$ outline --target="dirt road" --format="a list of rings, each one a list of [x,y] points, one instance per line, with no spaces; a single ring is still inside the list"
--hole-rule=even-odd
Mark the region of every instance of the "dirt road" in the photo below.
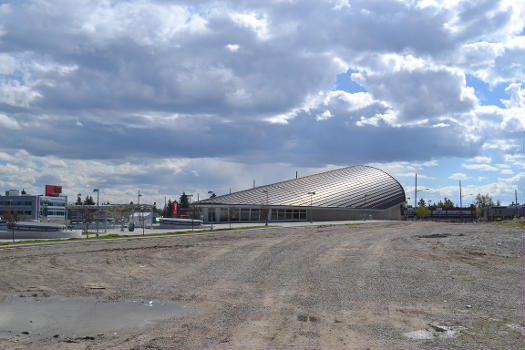
[[[525,345],[523,231],[485,224],[409,223],[400,222],[300,228],[279,228],[142,240],[101,241],[79,244],[0,250],[0,294],[42,298],[50,296],[77,297],[95,297],[101,300],[170,300],[195,307],[198,311],[182,318],[166,320],[145,328],[75,339],[61,337],[21,342],[0,339],[0,349],[260,349],[290,348],[307,349],[518,349]]]

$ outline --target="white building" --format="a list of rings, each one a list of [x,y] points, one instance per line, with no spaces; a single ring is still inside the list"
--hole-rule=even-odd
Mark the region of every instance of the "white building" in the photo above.
[[[5,196],[0,196],[0,216],[4,218],[10,215],[16,215],[19,220],[34,220],[58,222],[64,222],[66,219],[67,196],[53,196],[35,195],[21,194],[16,190],[8,190]]]

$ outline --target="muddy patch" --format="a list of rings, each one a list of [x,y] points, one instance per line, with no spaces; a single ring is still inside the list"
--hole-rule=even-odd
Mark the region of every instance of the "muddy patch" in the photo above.
[[[420,235],[416,236],[419,238],[445,238],[451,236],[451,234],[447,233],[438,233],[434,234]]]
[[[140,328],[158,321],[174,318],[179,318],[194,312],[193,308],[177,303],[151,300],[145,301],[129,301],[105,302],[90,298],[66,298],[60,297],[38,298],[22,298],[10,295],[0,296],[0,338],[12,340],[30,340],[46,338],[65,338],[86,337],[103,334],[111,335],[125,330]]]

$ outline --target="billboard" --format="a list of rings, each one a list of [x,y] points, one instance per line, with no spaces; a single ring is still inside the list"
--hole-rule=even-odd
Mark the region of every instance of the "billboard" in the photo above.
[[[57,197],[58,195],[62,193],[62,186],[49,185],[45,185],[45,195],[48,196],[53,196]]]

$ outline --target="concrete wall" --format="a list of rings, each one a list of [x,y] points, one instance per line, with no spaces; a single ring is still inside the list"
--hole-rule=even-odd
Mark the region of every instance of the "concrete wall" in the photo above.
[[[377,219],[380,220],[401,220],[401,210],[399,204],[388,209],[382,210],[349,209],[316,209],[314,208],[312,213],[314,221],[324,221],[347,220]]]

